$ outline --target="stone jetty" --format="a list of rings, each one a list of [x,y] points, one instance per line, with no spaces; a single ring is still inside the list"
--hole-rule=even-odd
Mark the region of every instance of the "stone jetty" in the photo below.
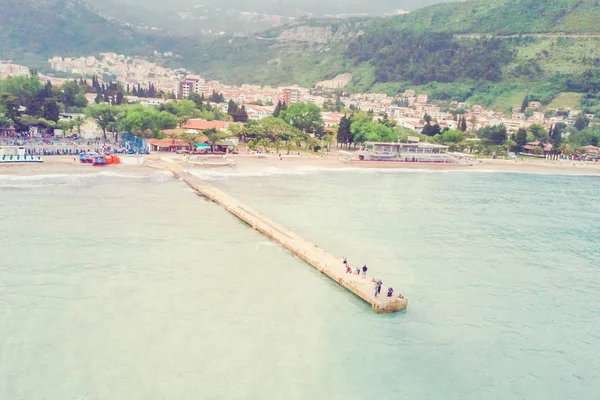
[[[176,163],[171,163],[171,169],[175,176],[183,180],[199,194],[222,206],[231,213],[252,227],[287,249],[295,255],[362,299],[371,305],[373,311],[377,313],[393,313],[406,309],[409,301],[405,298],[399,298],[397,292],[391,297],[387,297],[388,287],[383,285],[379,297],[374,297],[375,285],[370,278],[364,278],[356,274],[355,269],[352,274],[346,273],[346,268],[339,257],[336,257],[265,216],[247,206],[231,196],[219,190],[205,181],[184,171]]]

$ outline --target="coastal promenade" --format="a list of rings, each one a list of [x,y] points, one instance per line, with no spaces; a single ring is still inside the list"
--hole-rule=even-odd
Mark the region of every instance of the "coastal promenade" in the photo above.
[[[346,269],[341,260],[272,220],[242,203],[199,178],[191,175],[174,162],[170,162],[170,168],[174,175],[184,181],[199,194],[222,206],[228,211],[252,227],[287,249],[310,265],[329,277],[335,282],[347,289],[371,305],[373,311],[377,313],[392,313],[407,309],[408,299],[399,297],[396,291],[392,297],[387,297],[388,286],[382,286],[381,293],[378,297],[374,297],[375,285],[370,278],[364,278],[356,274],[355,268],[351,274],[346,273]]]

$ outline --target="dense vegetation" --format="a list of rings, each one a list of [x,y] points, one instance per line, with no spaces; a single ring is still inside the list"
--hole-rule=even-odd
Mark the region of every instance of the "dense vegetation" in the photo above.
[[[530,33],[563,32],[579,33],[600,32],[600,27],[597,22],[600,18],[600,3],[596,0],[471,0],[464,2],[447,3],[420,9],[412,13],[380,21],[383,28],[408,29],[415,31],[461,33],[489,33],[499,35],[516,35]]]
[[[215,93],[209,100],[197,95],[191,96],[190,100],[175,101],[156,107],[144,107],[138,104],[128,104],[126,94],[154,95],[158,94],[151,85],[146,89],[140,86],[132,88],[132,92],[115,83],[100,83],[94,78],[90,84],[86,79],[67,81],[60,87],[55,87],[49,82],[42,84],[35,73],[28,76],[10,78],[0,81],[0,128],[13,128],[19,132],[26,132],[32,127],[36,127],[51,135],[57,129],[61,129],[65,134],[79,132],[85,120],[81,115],[73,119],[61,119],[61,113],[84,113],[96,122],[102,131],[105,139],[110,131],[117,139],[119,131],[144,136],[159,136],[161,130],[180,126],[193,117],[211,120],[233,118],[224,114],[216,107],[211,106],[209,101],[222,96]],[[85,96],[88,92],[95,94],[96,102],[90,106]]]
[[[20,131],[27,130],[33,126],[49,129],[62,126],[59,122],[60,112],[80,110],[88,104],[85,96],[86,88],[73,81],[67,82],[60,88],[53,87],[49,82],[44,85],[40,83],[36,75],[33,75],[7,79],[0,82],[0,128],[13,127]],[[78,126],[82,124],[83,120],[77,120]]]
[[[434,81],[441,82],[452,82],[463,78],[488,81],[499,81],[502,77],[502,68],[510,62],[513,56],[505,42],[495,39],[487,39],[459,41],[447,34],[425,33],[418,33],[406,31],[383,30],[364,35],[350,45],[345,55],[357,65],[364,62],[368,62],[375,66],[376,82],[404,81],[418,85]]]

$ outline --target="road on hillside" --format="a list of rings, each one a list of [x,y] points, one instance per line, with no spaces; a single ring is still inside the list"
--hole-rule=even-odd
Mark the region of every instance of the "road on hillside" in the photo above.
[[[600,33],[562,33],[559,32],[555,33],[535,33],[525,34],[503,35],[499,35],[484,33],[462,34],[454,34],[454,37],[459,38],[473,38],[477,39],[494,37],[499,38],[516,38],[523,37],[546,38],[600,38]]]

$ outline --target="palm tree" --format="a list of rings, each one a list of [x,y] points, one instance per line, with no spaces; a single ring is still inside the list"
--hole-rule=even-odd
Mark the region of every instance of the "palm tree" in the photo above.
[[[296,148],[295,142],[292,140],[290,140],[285,142],[285,147],[287,151],[287,155],[290,155],[291,151]]]
[[[241,142],[245,142],[246,129],[244,125],[231,123],[227,128],[229,133],[233,136],[237,137],[240,141]]]
[[[314,150],[319,144],[318,140],[311,136],[310,136],[305,140],[307,148],[314,152]]]
[[[77,132],[79,136],[81,133],[81,126],[85,123],[85,119],[82,117],[76,117],[71,121],[73,122],[73,126],[77,128]]]
[[[211,147],[211,152],[214,152],[214,146],[220,141],[227,138],[231,137],[231,134],[227,132],[219,131],[218,132],[215,128],[211,128],[213,129],[202,131],[203,135],[207,137],[210,145]]]
[[[271,143],[269,139],[265,138],[263,138],[259,140],[257,144],[258,147],[262,147],[264,150],[266,152]]]
[[[516,147],[517,145],[517,144],[514,140],[510,139],[507,139],[505,143],[505,144],[507,148],[507,155],[509,155],[511,151],[511,149]]]
[[[334,135],[330,134],[326,134],[323,139],[327,147],[327,151],[329,152],[333,143],[334,139]]]
[[[276,153],[279,153],[279,151],[283,144],[281,139],[277,138],[273,141],[276,151]]]
[[[181,137],[182,140],[187,143],[190,147],[190,153],[193,152],[195,146],[198,141],[200,136],[198,133],[194,132],[185,132]],[[173,144],[175,143],[175,139],[173,139]]]

